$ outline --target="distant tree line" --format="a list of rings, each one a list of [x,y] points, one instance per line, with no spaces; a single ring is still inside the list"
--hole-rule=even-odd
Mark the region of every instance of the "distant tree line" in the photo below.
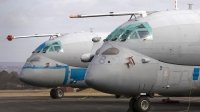
[[[41,88],[28,85],[24,83],[19,80],[19,76],[18,73],[13,71],[9,73],[6,71],[4,70],[0,72],[0,88],[1,90],[8,89],[41,89]]]

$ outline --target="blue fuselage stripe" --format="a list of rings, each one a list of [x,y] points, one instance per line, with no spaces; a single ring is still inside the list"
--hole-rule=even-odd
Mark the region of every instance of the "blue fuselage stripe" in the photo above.
[[[200,69],[198,68],[194,68],[193,75],[193,80],[198,80],[199,76],[199,73]]]
[[[86,70],[88,69],[84,68],[72,68],[71,70],[70,83],[71,84],[73,84],[79,81],[83,81],[86,73]]]
[[[66,66],[65,73],[65,77],[62,85],[66,85],[68,78],[68,74],[69,68],[70,67]]]
[[[67,67],[69,66],[51,66],[47,67],[43,66],[26,66],[21,69],[62,69]]]

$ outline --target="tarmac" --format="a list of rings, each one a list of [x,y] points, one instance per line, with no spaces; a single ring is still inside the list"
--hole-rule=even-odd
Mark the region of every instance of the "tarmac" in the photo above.
[[[91,94],[85,94],[87,93],[77,95],[77,93],[65,93],[65,96],[61,99],[51,99],[49,95],[48,97],[49,91],[48,90],[44,91],[0,91],[0,112],[127,112],[130,98],[126,98],[124,97],[117,99],[112,95],[107,95],[98,93],[97,95]],[[174,100],[178,100],[182,103],[174,104],[159,104],[158,102],[167,97],[155,96],[157,97],[151,98],[150,97],[151,105],[152,103],[151,110],[148,112],[181,112],[185,111],[192,112],[200,112],[200,97],[194,97],[190,98],[186,97],[170,97],[170,99]],[[22,95],[21,96],[17,95],[11,96],[15,93],[17,94],[21,93]],[[7,96],[3,96],[2,94],[7,94]],[[28,94],[30,93],[34,94],[32,95]],[[45,94],[40,94],[42,93],[47,93]]]

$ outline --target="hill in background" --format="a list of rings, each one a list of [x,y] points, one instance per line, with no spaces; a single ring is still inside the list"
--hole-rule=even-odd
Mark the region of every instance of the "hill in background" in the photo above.
[[[19,80],[19,76],[17,72],[11,71],[13,72],[8,72],[4,70],[0,72],[0,90],[10,89],[14,89],[12,90],[17,89],[41,89],[38,87],[36,87],[25,84]]]
[[[0,66],[23,66],[25,63],[26,62],[0,62]]]
[[[20,74],[22,68],[25,63],[26,62],[0,62],[0,71],[4,71],[2,70],[9,72],[9,73],[12,72],[18,72],[16,73]]]

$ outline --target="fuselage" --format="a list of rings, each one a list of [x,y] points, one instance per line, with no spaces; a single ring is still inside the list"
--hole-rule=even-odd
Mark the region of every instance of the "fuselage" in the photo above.
[[[112,38],[127,38],[125,42],[122,42],[117,40],[112,42],[118,45],[128,48],[140,53],[148,56],[157,60],[168,63],[182,65],[192,65],[196,66],[200,65],[200,60],[198,59],[200,56],[200,10],[173,10],[171,11],[165,11],[154,13],[143,18],[138,18],[137,22],[133,19],[123,24],[110,34],[111,35],[114,33],[114,36],[110,36]],[[146,30],[148,33],[146,37],[145,37]],[[134,31],[136,36],[133,36]],[[127,31],[129,34],[126,35]],[[128,31],[133,32],[129,33]],[[144,38],[142,37],[140,36],[144,36]]]
[[[81,56],[85,54],[89,53],[93,54],[98,48],[100,48],[103,43],[103,39],[105,39],[108,33],[95,33],[89,32],[91,33],[78,33],[70,34],[60,37],[48,40],[39,46],[27,60],[20,74],[20,79],[24,82],[31,85],[35,86],[48,87],[67,86],[76,87],[88,87],[85,83],[84,79],[87,68],[89,64],[81,61]],[[95,43],[91,40],[95,37],[101,37],[100,41]]]
[[[197,59],[200,57],[199,44],[200,46],[200,10],[174,10],[172,11],[165,11],[154,13],[143,18],[138,18],[138,20],[133,19],[121,25],[109,35],[100,50],[99,54],[96,54],[89,66],[85,79],[87,84],[93,88],[101,91],[113,94],[135,96],[141,93],[148,93],[146,94],[157,93],[167,96],[199,96],[200,94],[199,90],[200,86],[199,76],[200,60]]]

